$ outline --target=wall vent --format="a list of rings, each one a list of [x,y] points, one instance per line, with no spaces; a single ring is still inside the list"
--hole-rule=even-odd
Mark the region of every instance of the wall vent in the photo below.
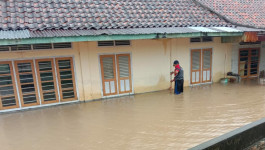
[[[99,47],[110,46],[114,46],[114,41],[99,41],[98,44]]]
[[[33,49],[36,50],[48,49],[52,49],[52,44],[50,43],[46,43],[48,44],[35,44],[33,45]]]
[[[54,44],[54,49],[59,49],[72,48],[72,44],[69,42],[67,43],[54,43],[53,46]]]
[[[115,46],[129,46],[130,45],[130,41],[128,40],[118,40],[116,41],[115,42]]]

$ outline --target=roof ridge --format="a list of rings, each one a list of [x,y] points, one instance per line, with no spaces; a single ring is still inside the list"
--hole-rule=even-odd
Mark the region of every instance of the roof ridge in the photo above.
[[[227,22],[232,24],[236,26],[239,26],[251,28],[264,29],[265,29],[265,28],[261,27],[258,27],[244,24],[238,23],[229,19],[226,17],[222,15],[216,11],[205,5],[197,0],[192,0],[195,4],[199,5],[204,8],[207,9],[218,16],[219,17]]]

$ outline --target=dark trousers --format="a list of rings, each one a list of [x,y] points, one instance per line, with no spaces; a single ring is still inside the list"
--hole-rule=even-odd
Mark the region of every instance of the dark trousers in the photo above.
[[[175,83],[175,88],[174,92],[175,94],[179,94],[183,92],[183,86],[184,80],[176,80]]]

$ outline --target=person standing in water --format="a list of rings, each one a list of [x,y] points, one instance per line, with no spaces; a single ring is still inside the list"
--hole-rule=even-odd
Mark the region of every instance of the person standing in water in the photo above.
[[[173,64],[173,65],[175,69],[174,71],[170,73],[171,75],[174,74],[174,79],[170,81],[172,82],[175,82],[175,86],[174,93],[177,94],[177,95],[182,93],[183,91],[184,76],[184,72],[183,68],[179,65],[179,61],[177,60],[175,60]]]

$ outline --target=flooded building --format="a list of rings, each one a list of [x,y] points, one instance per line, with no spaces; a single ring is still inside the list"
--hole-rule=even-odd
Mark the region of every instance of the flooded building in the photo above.
[[[265,53],[264,30],[258,26],[235,23],[223,17],[218,13],[198,1],[184,0],[143,1],[139,0],[127,1],[88,1],[82,0],[76,1],[72,0],[66,1],[46,1],[0,0],[0,111],[6,111],[53,105],[72,102],[91,100],[110,97],[163,90],[168,89],[170,85],[170,73],[173,61],[177,59],[185,71],[184,82],[185,86],[216,82],[225,77],[227,72],[239,73],[243,77],[250,77],[257,76],[261,70],[265,70]],[[251,44],[247,43],[250,39]]]

